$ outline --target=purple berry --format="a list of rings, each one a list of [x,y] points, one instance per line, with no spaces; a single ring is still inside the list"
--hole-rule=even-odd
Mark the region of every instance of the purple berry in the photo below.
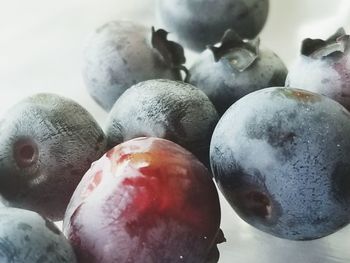
[[[218,194],[209,172],[192,154],[174,143],[163,139],[155,138],[138,138],[120,144],[111,150],[93,165],[83,178],[76,190],[68,207],[64,222],[64,232],[73,245],[80,263],[102,263],[127,262],[139,263],[188,262],[194,263],[217,262],[218,258],[216,244],[224,240],[222,234],[219,230],[220,220],[220,207]]]
[[[349,35],[346,35],[345,31],[341,28],[332,36],[326,40],[316,39],[304,39],[302,46],[301,55],[299,58],[291,68],[286,81],[286,86],[291,87],[304,89],[327,96],[337,101],[349,110],[350,110],[350,44]]]

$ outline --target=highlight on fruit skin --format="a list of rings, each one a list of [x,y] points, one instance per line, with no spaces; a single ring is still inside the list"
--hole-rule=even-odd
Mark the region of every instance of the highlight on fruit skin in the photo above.
[[[147,263],[152,262],[218,262],[218,255],[216,244],[225,240],[219,228],[220,222],[220,208],[218,194],[209,172],[192,154],[175,143],[159,138],[138,138],[120,144],[112,149],[92,165],[91,169],[87,172],[78,186],[67,209],[63,226],[64,233],[73,245],[78,258],[78,262],[102,263],[123,262]]]
[[[106,138],[103,131],[89,112],[73,100],[55,94],[45,93],[39,93],[26,98],[16,104],[3,115],[0,124],[0,194],[7,203],[11,206],[35,211],[52,220],[62,220],[67,205],[76,187],[84,174],[89,168],[92,162],[101,157],[106,150]]]
[[[51,263],[76,263],[76,258],[72,246],[58,228],[51,222],[37,213],[26,210],[14,208],[0,208],[0,263],[36,263],[40,262]]]
[[[277,237],[294,240],[308,240],[320,238],[331,234],[350,223],[350,113],[338,103],[324,96],[304,90],[280,87],[273,87],[254,92],[244,97],[231,106],[222,117],[213,134],[210,151],[210,159],[213,173],[219,188],[233,208],[241,218],[253,226]]]

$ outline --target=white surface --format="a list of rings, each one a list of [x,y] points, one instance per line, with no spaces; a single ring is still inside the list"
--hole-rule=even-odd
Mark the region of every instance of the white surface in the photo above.
[[[87,94],[82,80],[80,64],[83,44],[88,34],[103,23],[115,19],[126,19],[138,21],[149,25],[153,24],[153,0],[147,0],[64,0],[58,1],[36,0],[18,0],[6,1],[2,0],[0,12],[0,81],[1,96],[0,113],[23,97],[36,92],[53,92],[73,98],[89,110],[103,126],[106,115]],[[350,262],[349,242],[350,238],[350,227],[321,240],[306,242],[292,242],[271,237],[252,228],[240,220],[226,202],[222,199],[222,226],[228,242],[220,246],[222,263],[282,263],[291,262],[306,263],[329,262]],[[350,22],[350,2],[346,0],[271,0],[271,5],[269,19],[261,35],[262,44],[272,49],[283,58],[288,66],[298,54],[301,40],[307,36],[318,37],[326,37],[342,25],[349,30]],[[190,61],[196,56],[190,53]]]

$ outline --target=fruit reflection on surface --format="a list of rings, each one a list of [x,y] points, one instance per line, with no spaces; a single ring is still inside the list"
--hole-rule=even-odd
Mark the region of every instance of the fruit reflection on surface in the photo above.
[[[306,240],[319,238],[335,232],[350,222],[350,137],[350,113],[338,103],[324,96],[307,91],[289,88],[268,88],[247,95],[230,107],[219,122],[214,132],[210,151],[211,163],[214,175],[219,187],[236,212],[247,222],[261,230],[282,238],[297,240]]]
[[[129,262],[205,262],[215,253],[217,240],[220,221],[220,209],[218,196],[215,186],[207,169],[191,154],[181,147],[167,140],[155,138],[138,138],[118,145],[111,150],[93,165],[83,178],[72,198],[66,213],[63,226],[65,234],[72,242],[80,262]]]

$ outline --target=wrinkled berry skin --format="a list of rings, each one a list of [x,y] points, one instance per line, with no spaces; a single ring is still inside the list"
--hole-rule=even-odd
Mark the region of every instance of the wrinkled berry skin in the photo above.
[[[0,263],[37,263],[41,262],[50,263],[75,263],[76,259],[72,248],[68,241],[56,226],[51,222],[34,212],[15,208],[0,208]]]
[[[62,220],[67,205],[74,190],[84,174],[89,168],[92,162],[101,157],[106,150],[106,139],[102,129],[88,112],[78,104],[71,100],[54,94],[37,94],[23,100],[11,108],[4,116],[0,123],[0,194],[13,206],[35,211],[53,220]]]
[[[181,75],[179,70],[173,68],[165,62],[158,51],[151,46],[151,28],[125,21],[112,21],[102,26],[95,31],[88,40],[85,48],[83,64],[83,75],[86,86],[91,96],[104,110],[109,111],[112,107],[114,103],[122,93],[133,85],[145,80],[162,78],[176,80],[181,80]]]
[[[220,219],[220,209],[218,195],[210,174],[206,168],[191,154],[181,147],[167,140],[156,138],[137,138],[121,144],[111,150],[99,160],[93,164],[91,168],[85,175],[76,190],[67,209],[63,226],[65,234],[71,242],[77,254],[78,262],[101,263],[127,262],[140,263],[187,262],[204,263],[215,245],[215,239],[219,229]]]
[[[327,40],[311,39],[305,39],[302,45],[302,53],[292,66],[286,80],[286,87],[295,87],[322,94],[335,100],[350,110],[350,44],[349,35],[346,35],[344,29],[339,29],[336,33]]]
[[[167,80],[149,80],[138,84],[127,90],[117,101],[109,114],[105,128],[109,147],[111,148],[120,143],[138,137],[157,137],[170,140],[184,147],[190,151],[205,164],[209,165],[209,149],[211,136],[216,124],[218,120],[218,115],[213,105],[205,94],[195,87],[189,84]]]
[[[217,125],[212,138],[210,154],[212,169],[219,187],[231,205],[244,220],[259,229],[281,238],[296,240],[309,240],[323,237],[338,230],[350,222],[350,114],[344,107],[329,98],[303,90],[283,88],[268,88],[247,95],[229,108]]]
[[[267,18],[269,6],[269,0],[208,0],[157,0],[157,14],[162,23],[167,30],[177,35],[181,44],[195,51],[203,51],[207,45],[212,45],[217,43],[227,29],[234,29],[241,37],[251,39],[255,38],[262,29]]]
[[[209,98],[215,106],[220,116],[237,100],[250,93],[257,90],[273,86],[283,86],[287,75],[287,69],[283,62],[275,53],[268,49],[262,49],[258,51],[256,59],[250,66],[243,70],[238,70],[231,64],[230,57],[232,56],[239,55],[241,60],[246,54],[241,51],[241,54],[234,54],[240,52],[236,49],[227,51],[225,55],[217,61],[215,61],[213,53],[209,48],[202,53],[194,64],[190,69],[190,76],[189,83],[201,89]]]

